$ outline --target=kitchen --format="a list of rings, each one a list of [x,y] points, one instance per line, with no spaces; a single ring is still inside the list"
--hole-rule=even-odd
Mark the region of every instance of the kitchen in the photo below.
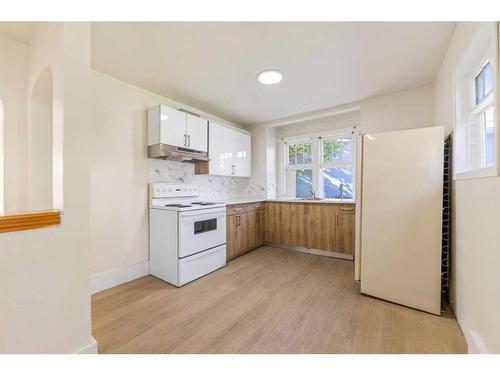
[[[465,268],[463,244],[479,249],[466,228],[472,207],[463,201],[472,188],[454,180],[454,217],[451,245],[442,244],[448,218],[442,215],[451,184],[446,180],[451,163],[445,152],[445,136],[455,131],[452,84],[453,72],[470,69],[468,60],[459,60],[457,51],[470,51],[470,61],[495,45],[497,23],[428,22],[424,23],[251,23],[99,22],[75,23],[38,22],[23,42],[19,28],[0,28],[2,38],[25,60],[62,35],[79,43],[64,44],[63,61],[76,74],[64,76],[64,93],[58,89],[58,64],[52,64],[54,101],[63,94],[65,114],[53,113],[52,121],[82,121],[82,125],[62,138],[53,126],[53,149],[61,139],[68,156],[58,165],[57,152],[52,161],[52,198],[44,208],[63,211],[54,226],[2,234],[6,248],[15,248],[24,234],[41,233],[37,243],[58,228],[73,228],[65,241],[75,238],[84,255],[67,261],[55,274],[57,281],[70,280],[71,264],[86,264],[78,271],[79,303],[89,308],[67,326],[77,325],[80,339],[71,348],[86,342],[83,353],[439,353],[496,352],[494,310],[478,325],[478,313],[470,310],[473,295],[485,304],[483,293],[460,288],[474,276]],[[49,348],[36,340],[28,346],[14,338],[23,327],[9,322],[10,338],[1,349],[6,352],[69,352],[62,339]],[[360,54],[380,57],[362,67],[351,64]],[[398,34],[398,42],[371,47],[388,34]],[[322,55],[324,62],[301,58],[303,50]],[[5,217],[26,209],[5,204]],[[344,93],[332,88],[331,80],[348,85]],[[35,308],[34,299],[17,302],[27,310]],[[456,264],[447,258],[449,245],[457,252]],[[343,49],[346,59],[339,59],[331,45]],[[47,295],[46,282],[39,283],[37,294]],[[5,255],[6,271],[18,261]],[[459,273],[448,288],[450,267]],[[423,41],[427,48],[409,56]],[[497,75],[496,54],[489,61]],[[274,48],[288,37],[295,42]],[[11,107],[3,96],[4,112]],[[488,80],[481,72],[474,78]],[[389,64],[382,56],[394,56]],[[490,249],[494,240],[480,249]],[[24,284],[17,290],[31,290]]]

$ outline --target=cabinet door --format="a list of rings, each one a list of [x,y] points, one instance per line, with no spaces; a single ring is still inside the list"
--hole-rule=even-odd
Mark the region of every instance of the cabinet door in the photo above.
[[[257,240],[258,218],[258,213],[257,211],[253,211],[246,214],[247,220],[246,219],[247,228],[246,249],[248,250],[257,247]]]
[[[176,146],[181,147],[186,147],[186,113],[163,105],[160,105],[160,125],[161,129],[160,134],[161,134],[160,141],[163,144],[167,144]]]
[[[281,203],[273,202],[265,202],[265,241],[273,243],[278,244],[282,243],[282,237],[281,214]]]
[[[265,236],[264,232],[265,228],[265,211],[263,210],[258,210],[257,212],[256,210],[257,216],[257,227],[255,232],[256,234],[255,247],[258,247],[263,245],[265,240]]]
[[[237,239],[236,244],[237,242],[236,249],[236,255],[247,250],[249,245],[248,221],[247,214],[243,214],[241,215],[236,215]]]
[[[233,156],[234,156],[233,161],[234,169],[233,175],[237,176],[246,177],[251,177],[251,136],[247,134],[242,133],[238,131],[234,131],[233,139],[234,139],[233,143],[234,147]]]
[[[260,246],[264,243],[264,210],[259,210],[257,211],[253,211],[246,214],[247,218],[247,249],[253,249]]]
[[[208,124],[207,120],[190,114],[186,114],[186,123],[187,143],[187,147],[194,150],[206,152],[208,151]]]
[[[336,242],[335,251],[341,253],[349,255],[354,255],[355,233],[355,210],[354,206],[350,207],[342,207],[337,210]]]
[[[209,156],[210,160],[209,165],[209,174],[213,175],[230,176],[232,172],[232,154],[230,148],[230,143],[232,140],[232,130],[215,122],[210,121],[209,126]]]
[[[237,252],[237,245],[238,247],[237,238],[237,222],[236,215],[226,216],[226,233],[227,231],[226,240],[226,248],[227,258],[234,256]]]
[[[282,222],[281,221],[282,235],[282,243],[285,245],[299,247],[307,247],[306,234],[306,211],[307,205],[302,203],[280,203]]]
[[[335,252],[336,243],[335,239],[336,233],[336,216],[337,208],[333,205],[325,203],[319,203],[315,204],[307,204],[307,214],[306,218],[307,234],[307,247],[313,249]]]

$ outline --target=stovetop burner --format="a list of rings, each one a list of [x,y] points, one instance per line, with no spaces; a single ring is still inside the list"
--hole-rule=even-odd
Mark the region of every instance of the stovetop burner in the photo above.
[[[191,202],[191,204],[196,205],[201,205],[205,206],[210,205],[214,205],[217,203],[213,202]]]
[[[191,207],[191,205],[183,204],[169,204],[165,205],[165,207],[169,207],[184,208]]]

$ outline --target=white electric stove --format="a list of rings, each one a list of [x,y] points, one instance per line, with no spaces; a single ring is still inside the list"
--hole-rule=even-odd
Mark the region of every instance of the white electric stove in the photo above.
[[[151,183],[150,188],[150,274],[177,286],[181,286],[224,266],[226,262],[226,207],[224,203],[200,201],[197,187],[193,185],[166,183]]]

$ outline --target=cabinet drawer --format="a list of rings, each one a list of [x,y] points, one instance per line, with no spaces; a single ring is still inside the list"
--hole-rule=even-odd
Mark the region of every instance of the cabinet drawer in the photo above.
[[[247,210],[247,205],[245,204],[240,204],[236,205],[230,205],[226,207],[226,214],[227,216],[241,214],[245,213]]]
[[[215,248],[198,253],[182,259],[178,259],[178,286],[181,286],[190,282],[222,267],[226,264],[226,245],[222,245]]]
[[[257,203],[253,203],[247,204],[247,212],[251,212],[261,210],[265,209],[264,208],[264,202],[255,202]]]

